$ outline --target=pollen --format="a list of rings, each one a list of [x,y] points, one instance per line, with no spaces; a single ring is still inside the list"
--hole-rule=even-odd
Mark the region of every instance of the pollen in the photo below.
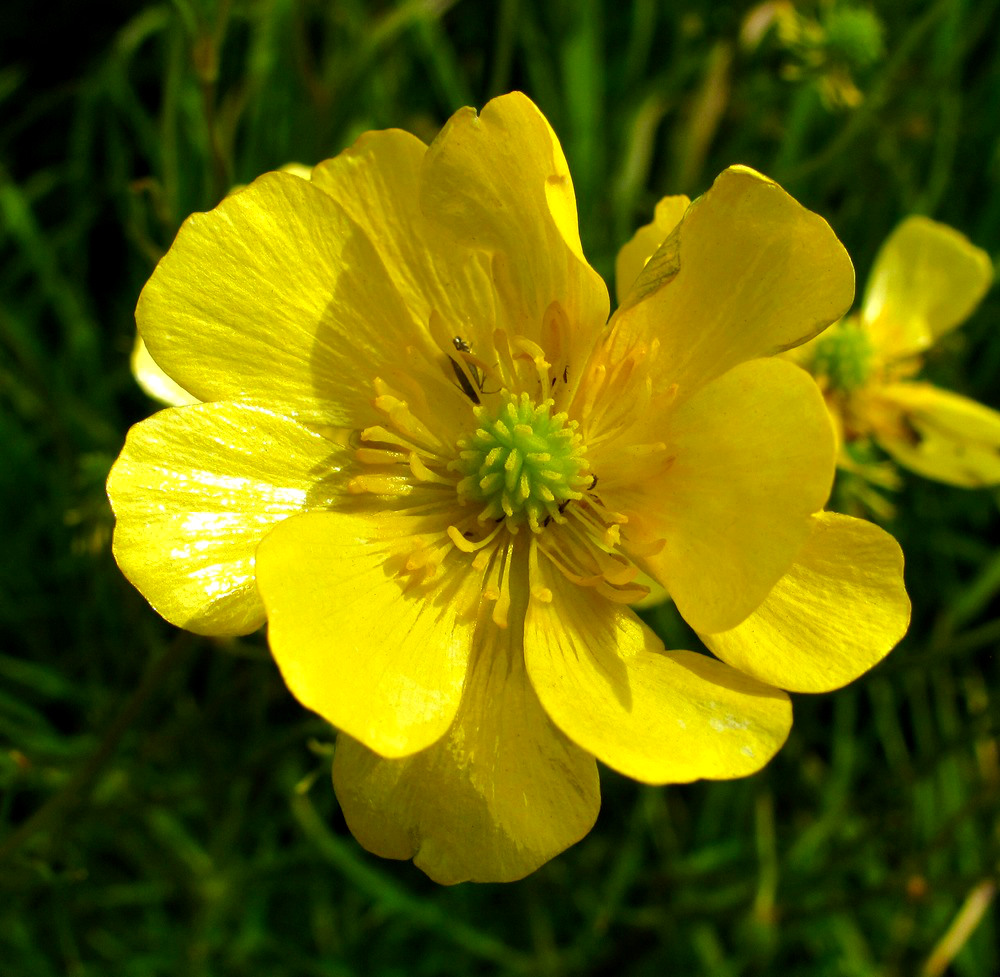
[[[458,457],[448,466],[460,475],[457,490],[461,503],[480,505],[479,521],[505,522],[514,533],[524,522],[537,534],[551,521],[564,522],[563,510],[573,501],[580,500],[592,481],[576,422],[568,420],[566,412],[552,414],[554,403],[551,399],[535,404],[526,392],[519,395],[506,394],[497,410],[478,405],[474,411],[477,424],[476,431],[458,441]]]

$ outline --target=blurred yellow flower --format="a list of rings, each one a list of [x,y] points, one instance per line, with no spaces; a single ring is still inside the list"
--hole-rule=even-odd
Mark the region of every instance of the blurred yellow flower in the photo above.
[[[983,298],[993,278],[989,256],[952,228],[919,215],[905,219],[884,243],[876,259],[859,312],[839,322],[820,337],[790,354],[815,375],[824,393],[842,443],[840,466],[879,481],[885,478],[878,467],[866,462],[865,444],[873,440],[898,463],[922,475],[956,486],[974,487],[1000,483],[1000,413],[970,399],[914,379],[921,367],[923,354],[941,337],[964,322]]]
[[[211,636],[250,632],[266,620],[272,653],[292,693],[340,730],[332,775],[348,825],[364,846],[386,857],[410,858],[438,881],[518,879],[585,835],[600,804],[595,759],[650,784],[742,776],[760,768],[783,743],[792,719],[786,688],[828,689],[846,683],[884,655],[905,630],[908,614],[898,547],[884,532],[857,520],[821,513],[833,476],[835,443],[820,391],[805,371],[770,355],[807,340],[850,307],[854,269],[828,225],[758,173],[732,167],[691,207],[643,270],[609,325],[607,288],[582,256],[572,184],[561,148],[546,120],[522,94],[456,113],[429,147],[402,131],[372,132],[304,179],[273,172],[186,222],[140,296],[136,320],[154,361],[197,403],[164,410],[133,428],[107,483],[117,520],[114,549],[121,568],[164,618]],[[645,594],[640,569],[665,585],[680,611],[725,661],[665,646],[627,606]]]

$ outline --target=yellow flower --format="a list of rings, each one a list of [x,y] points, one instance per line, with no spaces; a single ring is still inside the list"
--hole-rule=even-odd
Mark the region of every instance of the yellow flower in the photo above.
[[[841,466],[871,477],[873,468],[860,464],[852,453],[871,439],[900,464],[924,476],[957,486],[974,487],[1000,483],[1000,413],[967,398],[915,379],[924,353],[942,336],[959,326],[974,310],[992,283],[992,266],[988,255],[951,227],[918,215],[905,219],[885,241],[875,261],[859,313],[842,321],[793,355],[819,380],[843,443]]]
[[[267,620],[272,653],[292,693],[340,730],[332,775],[349,827],[365,847],[387,857],[411,859],[438,881],[518,879],[587,833],[600,805],[595,758],[650,784],[743,776],[762,767],[785,740],[792,718],[786,688],[832,688],[853,678],[884,655],[907,627],[899,548],[875,526],[821,513],[834,469],[834,438],[820,392],[806,372],[768,355],[806,340],[850,306],[854,270],[829,227],[765,178],[741,166],[724,172],[648,265],[609,326],[607,289],[582,256],[572,183],[559,143],[541,113],[521,94],[456,113],[429,147],[402,131],[372,132],[304,179],[269,173],[207,214],[189,217],[141,295],[136,321],[156,363],[199,403],[164,410],[134,427],[108,481],[116,517],[115,553],[122,570],[166,619],[200,634],[246,634]],[[729,663],[664,645],[627,607],[647,591],[635,581],[641,569],[666,585],[679,609]]]

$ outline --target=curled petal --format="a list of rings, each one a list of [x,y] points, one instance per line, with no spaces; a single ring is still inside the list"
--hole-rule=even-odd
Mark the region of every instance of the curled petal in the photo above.
[[[656,204],[653,221],[639,228],[628,242],[620,249],[616,258],[615,277],[618,305],[624,304],[629,291],[649,260],[681,220],[690,203],[690,199],[682,195],[664,197]]]
[[[681,399],[741,362],[782,352],[807,341],[847,311],[854,297],[854,272],[849,257],[825,220],[801,206],[778,185],[747,167],[735,166],[723,172],[704,196],[696,200],[639,276],[615,319],[612,347],[625,350],[638,343],[659,340],[663,367],[657,380],[664,390],[676,382]]]

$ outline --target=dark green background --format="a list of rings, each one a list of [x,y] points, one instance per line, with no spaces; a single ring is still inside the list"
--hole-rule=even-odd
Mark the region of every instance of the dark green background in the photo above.
[[[821,64],[786,78],[798,59],[772,37],[754,52],[737,43],[746,6],[708,2],[343,2],[178,0],[160,5],[5,2],[0,19],[0,625],[0,972],[14,976],[158,977],[526,974],[899,977],[994,977],[1000,969],[996,920],[988,914],[946,972],[930,956],[973,888],[997,879],[1000,860],[1000,624],[997,492],[962,491],[910,478],[891,526],[906,550],[915,621],[907,640],[871,675],[835,695],[795,698],[796,721],[788,746],[761,775],[742,781],[652,790],[603,771],[603,812],[591,836],[520,884],[438,888],[411,866],[369,857],[348,835],[328,782],[331,731],[291,700],[260,637],[213,643],[165,626],[118,573],[109,551],[111,521],[102,483],[130,424],[153,410],[128,373],[135,297],[186,214],[213,206],[229,186],[292,160],[309,164],[336,153],[366,129],[399,125],[429,139],[453,110],[517,87],[534,97],[561,137],[575,178],[586,253],[608,278],[616,251],[663,193],[701,193],[728,163],[755,165],[833,223],[864,279],[880,241],[906,213],[923,212],[959,227],[995,258],[1000,252],[1000,17],[997,0],[879,3],[883,48],[834,30],[844,4],[810,7],[825,28]],[[928,376],[1000,408],[1000,302],[994,290],[971,320],[929,357]],[[849,69],[866,99],[853,110],[826,107],[817,91],[821,74]],[[666,611],[653,620],[670,641],[689,640]]]

